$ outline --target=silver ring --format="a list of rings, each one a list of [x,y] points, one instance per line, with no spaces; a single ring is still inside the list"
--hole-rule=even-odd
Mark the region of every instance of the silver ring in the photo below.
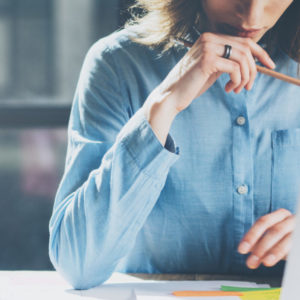
[[[222,57],[226,59],[229,59],[231,54],[232,48],[232,47],[233,46],[229,45],[226,44],[225,46],[224,53]]]

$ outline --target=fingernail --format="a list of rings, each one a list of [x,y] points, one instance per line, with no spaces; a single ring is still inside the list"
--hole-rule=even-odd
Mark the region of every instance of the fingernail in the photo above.
[[[225,88],[226,92],[230,92],[232,88],[232,82],[230,81],[226,84]]]
[[[260,258],[255,255],[251,255],[248,259],[247,262],[247,266],[248,264],[249,268],[256,268],[258,265],[259,259]]]
[[[272,59],[268,60],[270,61],[271,67],[273,70],[276,66],[276,65],[273,61]]]
[[[251,88],[250,84],[247,84],[244,88],[249,91]]]
[[[273,265],[276,259],[275,255],[271,254],[269,255],[263,260],[265,264],[269,265]]]
[[[248,253],[250,246],[250,244],[244,241],[239,245],[238,250],[241,254],[245,254]]]

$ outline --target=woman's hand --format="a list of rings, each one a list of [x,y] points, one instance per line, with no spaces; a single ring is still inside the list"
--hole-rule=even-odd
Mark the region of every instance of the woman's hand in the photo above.
[[[257,72],[254,56],[263,64],[270,68],[274,68],[275,64],[264,49],[249,38],[236,37],[227,35],[210,33],[207,32],[202,34],[192,47],[171,71],[161,84],[157,88],[154,96],[157,100],[157,93],[163,95],[168,95],[176,112],[180,112],[191,104],[192,101],[206,91],[217,79],[223,73],[229,73],[231,80],[226,84],[225,91],[228,92],[234,90],[237,94],[245,87],[248,91],[252,88]],[[232,51],[229,59],[223,58],[225,44],[232,45]]]
[[[261,263],[269,267],[273,266],[281,260],[286,258],[291,248],[291,234],[295,227],[295,216],[285,209],[281,209],[261,217],[251,228],[239,244],[238,250],[242,255],[251,252],[246,263],[249,268],[254,269],[258,268]]]

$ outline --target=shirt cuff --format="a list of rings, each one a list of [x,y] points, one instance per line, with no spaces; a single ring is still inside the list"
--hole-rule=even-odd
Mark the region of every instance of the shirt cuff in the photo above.
[[[146,171],[150,176],[155,177],[163,175],[164,172],[168,172],[169,168],[176,162],[179,157],[179,147],[176,147],[175,143],[170,134],[168,134],[165,145],[165,147],[163,147],[141,109],[139,109],[132,117],[122,129],[117,136],[116,141],[122,143],[130,153],[132,157],[136,162],[140,169]]]

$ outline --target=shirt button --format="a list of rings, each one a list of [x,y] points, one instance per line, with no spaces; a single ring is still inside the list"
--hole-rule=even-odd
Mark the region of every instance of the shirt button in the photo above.
[[[243,185],[239,186],[237,190],[239,194],[246,194],[248,191],[248,189],[246,185]]]
[[[243,125],[244,125],[246,121],[244,117],[240,116],[241,117],[238,117],[236,121],[238,125],[242,126]]]

